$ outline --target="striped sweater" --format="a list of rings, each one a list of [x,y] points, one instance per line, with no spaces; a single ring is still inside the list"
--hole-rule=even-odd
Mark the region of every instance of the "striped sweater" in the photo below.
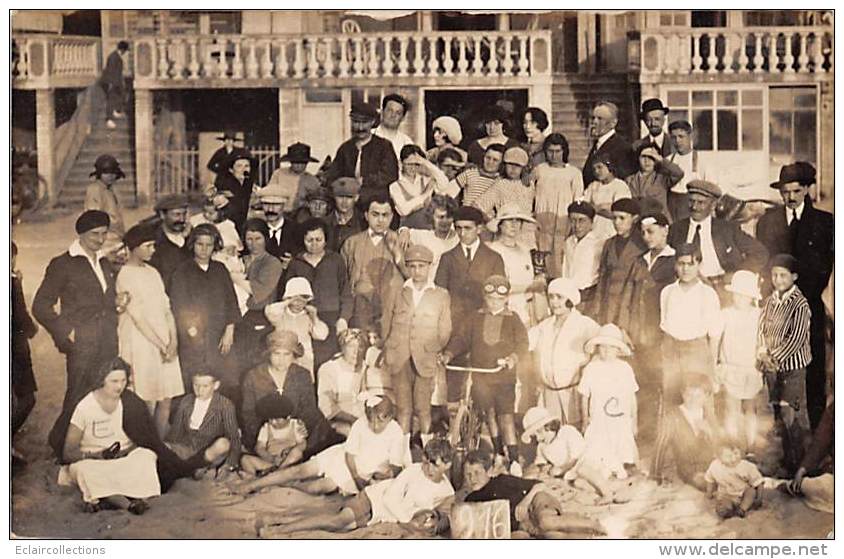
[[[469,206],[474,204],[492,185],[499,178],[498,174],[491,176],[481,172],[478,168],[471,167],[462,172],[454,179],[457,184],[463,191],[463,205]]]
[[[758,347],[766,348],[771,357],[778,363],[780,371],[790,371],[806,367],[812,360],[810,341],[810,320],[811,314],[809,303],[796,285],[782,295],[775,292],[765,300],[759,322]]]

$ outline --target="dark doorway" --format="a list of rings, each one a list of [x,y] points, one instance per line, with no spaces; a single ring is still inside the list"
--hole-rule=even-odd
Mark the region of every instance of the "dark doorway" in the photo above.
[[[101,25],[100,10],[77,10],[63,16],[63,25],[62,34],[69,35],[101,36]]]
[[[497,29],[496,18],[495,14],[481,14],[479,15],[467,14],[455,11],[448,11],[444,12],[434,12],[433,25],[434,29],[440,31],[468,31],[472,30],[481,31],[493,31]]]
[[[434,146],[431,125],[435,118],[445,115],[453,116],[460,122],[463,134],[461,146],[465,148],[474,140],[485,135],[482,121],[485,110],[489,107],[497,104],[508,110],[513,115],[505,126],[505,135],[521,139],[522,131],[516,120],[528,106],[528,89],[513,89],[511,90],[434,90],[425,91],[424,98],[426,117],[426,147]]]
[[[693,28],[706,27],[726,27],[727,21],[727,12],[722,10],[720,11],[691,11],[691,23]]]
[[[227,127],[245,131],[246,135],[245,141],[247,145],[274,145],[278,143],[279,120],[278,115],[278,89],[245,89],[183,90],[180,95],[168,95],[173,110],[180,110],[184,112],[187,125],[188,143],[193,143],[199,132],[223,130]]]

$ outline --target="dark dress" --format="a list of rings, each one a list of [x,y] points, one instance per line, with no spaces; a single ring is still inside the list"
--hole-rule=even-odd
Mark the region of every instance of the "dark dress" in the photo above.
[[[12,434],[16,432],[25,421],[35,404],[35,394],[37,387],[33,372],[29,341],[37,332],[37,328],[26,307],[21,280],[16,276],[11,276],[12,288],[12,332],[11,386],[13,398],[12,415]]]
[[[343,441],[343,437],[333,430],[330,424],[318,407],[315,390],[309,371],[294,363],[290,367],[284,381],[282,393],[294,403],[294,416],[304,423],[308,432],[307,446],[304,455],[304,460],[333,445]],[[243,381],[242,388],[242,407],[241,414],[242,420],[243,442],[247,449],[253,449],[262,423],[256,412],[257,402],[263,397],[279,390],[269,372],[269,365],[264,363],[248,372]]]
[[[244,233],[243,229],[248,214],[253,187],[253,179],[251,175],[246,177],[242,183],[233,175],[228,170],[219,174],[215,180],[215,186],[220,191],[226,191],[230,192],[232,196],[229,200],[226,212],[228,218],[233,221],[240,236],[243,237]]]
[[[170,279],[173,272],[179,264],[192,259],[193,255],[190,253],[185,245],[180,247],[172,242],[165,234],[161,225],[156,232],[155,247],[155,251],[149,262],[152,266],[156,268],[161,276],[164,283],[165,287],[169,289]]]
[[[645,246],[639,234],[635,230],[627,239],[616,235],[607,240],[602,250],[599,269],[599,278],[597,290],[597,301],[600,306],[598,314],[599,324],[618,323],[618,317],[622,310],[620,306],[622,293],[626,280],[630,275],[635,262],[645,250]]]
[[[219,175],[225,171],[225,166],[232,151],[227,151],[226,147],[223,146],[216,150],[207,163],[207,168],[211,171]]]
[[[176,324],[178,339],[178,350],[183,379],[186,386],[191,386],[191,375],[198,370],[211,370],[218,374],[223,386],[236,386],[239,380],[225,357],[221,353],[218,346],[227,325],[237,323],[241,318],[234,288],[229,273],[223,264],[211,260],[207,271],[203,271],[195,261],[191,259],[179,265],[173,273],[168,291]]]

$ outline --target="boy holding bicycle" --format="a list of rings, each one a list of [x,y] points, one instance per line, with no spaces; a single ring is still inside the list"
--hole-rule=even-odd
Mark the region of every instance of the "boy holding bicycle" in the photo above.
[[[527,331],[518,316],[506,307],[510,288],[509,282],[504,276],[492,275],[483,284],[484,307],[467,319],[467,327],[453,336],[442,356],[443,363],[447,363],[454,357],[468,352],[470,368],[491,369],[504,366],[499,372],[490,374],[476,374],[472,376],[471,397],[485,416],[496,454],[504,458],[506,444],[506,458],[510,465],[510,472],[514,475],[521,475],[521,466],[518,461],[518,445],[514,421],[516,374],[518,363],[527,363],[528,341]]]

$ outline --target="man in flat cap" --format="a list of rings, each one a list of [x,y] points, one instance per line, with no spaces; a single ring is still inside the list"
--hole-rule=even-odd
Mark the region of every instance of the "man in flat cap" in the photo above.
[[[504,263],[501,255],[490,248],[480,239],[479,234],[485,223],[485,219],[481,211],[475,207],[463,206],[456,211],[454,218],[454,227],[461,241],[456,246],[441,256],[434,283],[448,291],[450,296],[453,335],[467,328],[472,315],[484,306],[483,284],[490,275],[505,275]],[[458,402],[461,398],[465,381],[465,374],[450,372],[447,376],[448,392],[447,396],[448,402]],[[463,332],[467,337],[469,332]]]
[[[110,222],[109,230],[117,235],[122,236],[125,230],[119,201],[113,189],[113,185],[120,179],[126,177],[117,160],[110,154],[99,155],[94,164],[94,170],[90,176],[96,179],[87,187],[84,205],[84,210],[100,210],[109,214]]]
[[[382,323],[382,338],[385,342],[385,363],[392,376],[397,408],[397,419],[409,443],[412,416],[416,413],[419,419],[422,447],[431,439],[431,403],[435,382],[441,367],[437,360],[437,355],[448,343],[452,328],[450,300],[447,290],[435,285],[429,274],[434,257],[432,250],[420,245],[410,245],[405,252],[404,261],[409,276],[400,290],[393,290],[385,302]]]
[[[288,214],[292,203],[292,199],[295,194],[284,188],[278,182],[267,186],[259,191],[259,198],[265,221],[269,229],[269,236],[266,247],[267,252],[280,259],[285,267],[289,264],[291,258],[304,249],[302,234],[296,220]]]
[[[826,315],[821,296],[830,279],[834,261],[834,220],[830,213],[815,208],[809,195],[809,189],[815,182],[815,169],[809,162],[799,162],[782,167],[779,180],[771,184],[772,188],[778,189],[785,206],[769,209],[759,220],[756,231],[757,239],[765,245],[770,254],[790,254],[796,258],[797,285],[807,300],[811,309],[811,343],[812,359],[807,372],[807,394],[809,401],[809,415],[813,427],[817,425],[825,406],[825,371],[826,361],[825,328]]]
[[[370,103],[354,103],[350,114],[352,137],[340,145],[326,175],[326,184],[332,184],[338,177],[352,177],[358,179],[362,186],[362,197],[365,204],[368,196],[377,191],[387,191],[390,184],[397,180],[399,175],[398,160],[391,142],[372,133],[379,119],[377,110]]]
[[[328,237],[326,241],[326,248],[338,253],[344,241],[351,236],[366,229],[367,224],[363,214],[358,207],[361,188],[360,182],[354,177],[339,177],[329,185],[334,204],[334,208],[325,219],[327,225]]]
[[[188,211],[188,200],[186,196],[181,194],[173,194],[161,198],[154,207],[160,221],[155,240],[155,251],[149,263],[157,269],[162,277],[165,287],[169,287],[169,281],[173,271],[181,262],[191,259],[192,255],[187,249],[185,245],[189,228],[187,219]]]
[[[700,267],[701,275],[709,280],[721,295],[725,295],[722,289],[730,279],[734,272],[741,269],[760,274],[768,259],[768,252],[764,245],[749,235],[742,231],[738,223],[715,217],[714,211],[718,201],[722,194],[721,189],[714,183],[702,180],[693,180],[688,183],[690,217],[673,223],[669,231],[669,244],[676,250],[680,246],[687,243],[696,244],[700,249],[703,258]]]
[[[657,98],[651,98],[643,101],[640,112],[640,119],[644,123],[648,130],[648,134],[632,143],[632,149],[633,153],[638,153],[643,146],[648,145],[655,147],[662,157],[669,157],[674,151],[674,147],[673,143],[664,129],[667,115],[669,112],[669,108],[664,106],[661,100]]]
[[[75,229],[78,236],[64,253],[52,259],[46,270],[44,278],[34,297],[32,309],[34,316],[50,334],[58,350],[67,357],[67,385],[62,410],[80,398],[79,390],[83,377],[118,354],[115,272],[107,259],[98,254],[105,240],[109,226],[109,215],[99,210],[87,210],[80,215],[76,222]]]

